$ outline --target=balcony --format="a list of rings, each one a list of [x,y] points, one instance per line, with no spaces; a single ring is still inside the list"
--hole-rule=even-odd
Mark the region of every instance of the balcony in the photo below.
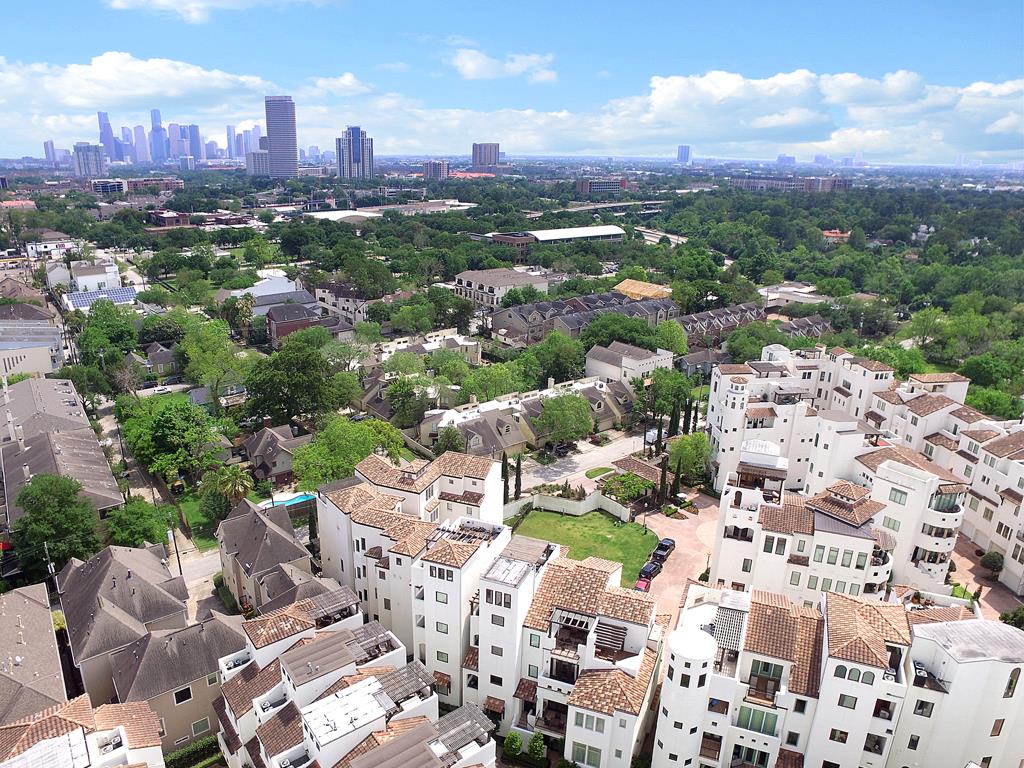
[[[567,705],[562,705],[552,702],[546,702],[540,716],[537,717],[535,725],[536,729],[554,736],[558,738],[564,738],[566,729],[568,710]]]
[[[753,540],[753,533],[752,529],[744,528],[740,528],[733,526],[726,526],[724,533],[724,538],[751,543]]]
[[[703,734],[699,750],[699,756],[714,760],[718,760],[721,754],[722,741],[721,737],[708,734]]]
[[[720,715],[727,715],[730,707],[729,702],[725,700],[710,698],[708,704],[707,711]]]
[[[781,687],[781,681],[756,675],[751,675],[748,684],[748,689],[745,696],[745,700],[764,706],[775,707],[775,703],[776,697]]]
[[[551,679],[560,682],[570,684],[575,684],[579,674],[578,665],[574,663],[570,663],[562,661],[556,659],[552,659],[546,676]]]
[[[894,716],[893,704],[890,702],[882,699],[878,699],[875,704],[872,717],[887,721],[892,721]]]

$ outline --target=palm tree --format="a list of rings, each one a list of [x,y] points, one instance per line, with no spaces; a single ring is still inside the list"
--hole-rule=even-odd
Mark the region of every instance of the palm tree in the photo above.
[[[256,300],[252,293],[244,293],[238,300],[236,304],[237,318],[239,325],[242,330],[247,342],[249,338],[249,334],[253,320]]]
[[[254,484],[252,476],[240,466],[236,465],[224,466],[215,473],[214,484],[218,492],[234,504],[242,500],[253,490]]]

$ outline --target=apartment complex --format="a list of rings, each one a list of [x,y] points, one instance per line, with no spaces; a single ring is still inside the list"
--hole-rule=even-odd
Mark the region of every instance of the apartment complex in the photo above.
[[[606,382],[620,382],[628,385],[635,379],[646,379],[658,368],[671,369],[673,365],[673,355],[671,351],[662,349],[654,351],[615,341],[606,347],[597,344],[586,353],[586,376],[599,378]]]
[[[493,310],[501,306],[504,297],[511,289],[529,286],[542,293],[547,293],[549,284],[546,276],[509,268],[497,268],[484,270],[470,270],[459,273],[453,281],[452,289],[458,295],[471,301],[478,306]]]
[[[620,194],[628,188],[628,181],[624,178],[612,178],[608,179],[579,179],[576,184],[577,192],[581,195],[615,196]]]
[[[500,161],[500,146],[498,142],[492,143],[473,143],[472,148],[471,163],[474,168],[490,168],[499,165]]]
[[[246,170],[247,175],[252,176],[270,176],[270,156],[268,150],[260,149],[255,149],[245,154]]]
[[[342,136],[336,139],[336,148],[338,167],[338,175],[342,178],[374,178],[373,140],[358,126],[348,126]]]
[[[1020,704],[1019,680],[1024,659],[1024,633],[1000,622],[980,620],[962,601],[948,600],[940,604],[887,603],[825,592],[813,606],[804,606],[767,591],[742,592],[691,583],[686,590],[677,625],[667,640],[666,677],[663,681],[652,764],[655,768],[694,765],[704,768],[744,765],[784,768],[795,766],[917,766],[1016,765],[1024,738],[1024,708]]]
[[[748,177],[730,178],[727,183],[732,188],[754,191],[785,191],[808,192],[822,192],[845,191],[852,188],[852,179],[834,176],[822,177],[791,177],[787,176],[755,177]]]
[[[449,164],[447,160],[430,160],[423,163],[423,176],[425,180],[446,180],[449,176]]]

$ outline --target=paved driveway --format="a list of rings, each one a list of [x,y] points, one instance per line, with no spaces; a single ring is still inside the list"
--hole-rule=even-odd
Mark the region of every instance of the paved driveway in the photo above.
[[[622,458],[642,449],[643,445],[642,436],[622,437],[616,439],[603,446],[597,446],[584,442],[579,442],[580,452],[572,454],[549,465],[540,465],[532,459],[525,460],[523,467],[522,487],[524,491],[537,485],[545,483],[564,482],[567,478],[573,486],[585,484],[585,471],[599,467],[611,467],[614,460]]]
[[[684,519],[669,518],[663,515],[653,513],[637,519],[637,523],[644,523],[661,538],[673,538],[677,546],[666,562],[664,569],[652,582],[651,594],[658,600],[658,613],[669,613],[674,617],[670,626],[674,627],[686,579],[697,579],[707,566],[714,546],[719,512],[717,501],[705,495],[699,495],[693,500],[700,511],[696,516],[687,515]]]

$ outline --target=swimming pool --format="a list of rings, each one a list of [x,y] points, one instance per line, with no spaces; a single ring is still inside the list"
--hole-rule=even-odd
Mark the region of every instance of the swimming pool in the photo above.
[[[310,501],[316,498],[315,494],[305,493],[289,493],[278,495],[259,504],[260,508],[266,508],[271,506],[286,505],[290,505]]]

